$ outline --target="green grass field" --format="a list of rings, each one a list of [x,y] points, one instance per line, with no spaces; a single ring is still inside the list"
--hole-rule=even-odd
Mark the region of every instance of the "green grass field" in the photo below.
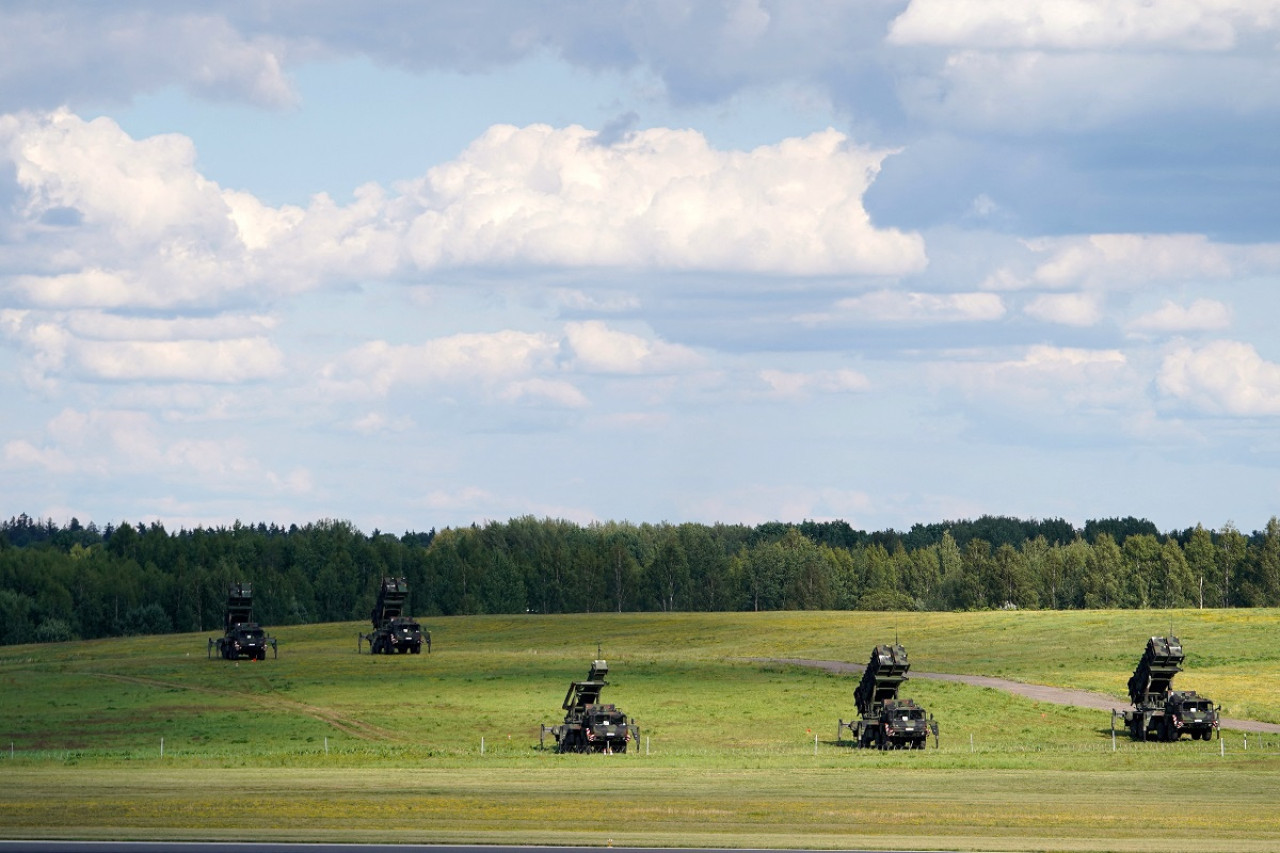
[[[206,659],[205,634],[0,648],[0,837],[550,843],[554,844],[1011,850],[1274,850],[1280,848],[1280,738],[1226,732],[1223,741],[1137,744],[1111,738],[1109,714],[1028,701],[1002,692],[916,677],[902,688],[940,720],[940,749],[902,753],[861,752],[836,741],[836,719],[853,717],[854,678],[750,659],[789,657],[865,661],[873,644],[899,637],[912,655],[913,671],[989,675],[1120,695],[1149,635],[1175,630],[1189,655],[1176,686],[1209,694],[1232,715],[1280,723],[1280,611],[1230,611],[924,614],[847,613],[631,614],[432,619],[434,654],[392,657],[356,655],[357,623],[279,628],[280,658],[254,663]],[[584,677],[598,642],[612,669],[605,697],[640,722],[641,743],[625,756],[564,756],[538,749],[540,725],[558,722],[568,681]]]

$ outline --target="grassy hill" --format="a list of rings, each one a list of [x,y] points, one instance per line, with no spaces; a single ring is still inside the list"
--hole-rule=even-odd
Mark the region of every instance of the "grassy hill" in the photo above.
[[[1233,716],[1280,722],[1280,612],[1272,610],[1151,612],[628,614],[456,618],[430,621],[435,653],[387,658],[356,654],[357,623],[277,628],[281,657],[255,663],[206,659],[206,634],[0,648],[0,761],[9,783],[0,794],[0,837],[256,838],[361,841],[540,841],[545,843],[845,847],[865,845],[919,849],[1153,850],[1193,841],[1204,850],[1265,850],[1280,847],[1280,745],[1229,733],[1222,743],[1112,744],[1107,714],[1033,702],[990,690],[916,677],[902,690],[934,713],[941,727],[940,748],[911,754],[858,751],[836,742],[836,719],[852,717],[855,679],[750,659],[786,657],[865,661],[873,644],[900,637],[917,671],[979,674],[1121,695],[1148,636],[1175,631],[1188,649],[1186,669],[1174,684],[1212,696]],[[584,677],[598,645],[612,668],[604,696],[640,722],[642,743],[625,756],[561,756],[537,749],[541,725],[558,722],[568,681]]]

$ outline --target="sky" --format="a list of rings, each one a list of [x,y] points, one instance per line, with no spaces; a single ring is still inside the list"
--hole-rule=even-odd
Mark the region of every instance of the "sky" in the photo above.
[[[868,531],[991,514],[1072,521],[1135,515],[1162,528],[1261,529],[1280,505],[1280,0],[720,0],[385,2],[8,2],[0,10],[0,515],[189,527],[343,519],[366,531],[422,531],[533,515],[577,522],[745,523],[840,519]]]

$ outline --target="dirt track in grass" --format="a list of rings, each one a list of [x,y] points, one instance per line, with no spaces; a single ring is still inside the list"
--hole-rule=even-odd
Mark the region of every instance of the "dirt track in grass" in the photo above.
[[[249,702],[269,710],[277,710],[302,714],[332,726],[342,732],[360,740],[393,743],[409,742],[404,735],[340,713],[332,709],[295,701],[273,694],[259,694],[240,691],[223,690],[173,681],[109,673],[95,672],[94,676],[122,682],[169,690],[183,690],[224,697],[230,697],[242,702]]]
[[[1027,683],[989,676],[932,673],[911,671],[912,678],[948,681],[1005,691],[1037,701],[1107,711],[1123,709],[1130,704],[1127,700],[1095,692],[1054,687]],[[840,661],[787,658],[757,659],[758,661],[810,667],[841,674],[859,674],[865,669],[864,665]],[[1250,732],[1275,734],[1280,733],[1280,725],[1258,721],[1223,717],[1221,723],[1222,728]]]

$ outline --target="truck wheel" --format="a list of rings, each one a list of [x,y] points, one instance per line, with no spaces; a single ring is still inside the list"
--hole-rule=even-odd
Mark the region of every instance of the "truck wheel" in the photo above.
[[[413,654],[421,654],[421,645],[414,645],[410,647],[410,652]]]

